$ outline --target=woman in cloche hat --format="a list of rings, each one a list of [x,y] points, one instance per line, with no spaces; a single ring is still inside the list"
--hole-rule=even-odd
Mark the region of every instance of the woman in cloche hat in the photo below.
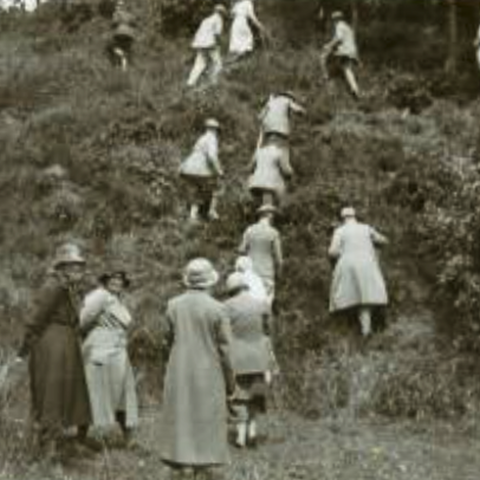
[[[19,359],[30,357],[29,362],[33,419],[39,427],[38,444],[40,456],[46,463],[59,464],[64,430],[76,426],[79,432],[78,441],[84,445],[87,428],[91,421],[90,408],[79,338],[77,334],[79,321],[77,307],[79,303],[77,288],[84,275],[85,260],[76,244],[67,243],[59,248],[52,265],[52,272],[39,294],[36,312],[28,321],[23,342],[19,352]]]
[[[183,281],[187,291],[169,301],[165,319],[162,325],[165,348],[168,354],[163,396],[163,405],[160,429],[162,433],[160,443],[160,454],[164,462],[172,468],[177,479],[193,469],[196,473],[204,471],[210,467],[221,466],[229,461],[227,438],[227,396],[233,393],[235,386],[234,378],[228,355],[231,336],[229,319],[222,304],[211,296],[211,291],[218,281],[220,277],[209,260],[202,258],[198,258],[189,262],[184,272]]]
[[[130,286],[130,279],[125,269],[115,266],[102,274],[99,278],[99,287],[86,296],[80,315],[80,324],[85,336],[83,351],[88,388],[92,409],[93,425],[102,429],[107,429],[118,423],[122,430],[126,447],[130,444],[132,431],[138,424],[138,409],[134,375],[127,349],[128,340],[127,335],[133,324],[133,319],[123,299],[125,290]]]

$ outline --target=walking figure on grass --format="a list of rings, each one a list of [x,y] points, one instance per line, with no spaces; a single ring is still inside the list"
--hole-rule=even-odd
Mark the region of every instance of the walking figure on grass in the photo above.
[[[190,261],[186,268],[183,280],[187,291],[169,301],[165,319],[162,324],[164,346],[168,357],[164,382],[163,403],[159,428],[160,436],[160,454],[162,459],[172,470],[172,479],[213,479],[211,467],[219,467],[229,462],[227,398],[235,392],[235,379],[230,360],[231,332],[230,321],[224,306],[212,297],[211,293],[220,278],[210,261],[200,258]]]
[[[118,0],[112,19],[113,37],[108,49],[114,63],[120,65],[122,71],[126,71],[131,63],[133,46],[135,39],[136,19],[126,8],[123,0]]]
[[[372,312],[374,308],[386,306],[388,302],[387,293],[383,276],[380,267],[376,248],[387,244],[387,239],[370,226],[357,221],[355,210],[351,207],[346,207],[340,212],[344,224],[335,230],[329,250],[330,257],[336,262],[334,269],[331,287],[330,304],[330,311],[333,313],[356,309],[363,336],[369,336],[372,332]]]
[[[342,12],[337,11],[332,13],[331,17],[334,25],[334,34],[332,40],[324,46],[321,55],[321,63],[324,77],[327,82],[329,79],[328,64],[328,60],[333,57],[338,62],[351,93],[356,99],[360,99],[360,92],[354,71],[355,67],[359,61],[357,45],[354,32],[352,28],[346,21]]]
[[[230,297],[225,304],[231,323],[233,338],[231,348],[231,359],[237,385],[235,394],[230,401],[235,415],[237,434],[235,442],[237,447],[256,446],[257,436],[257,415],[266,413],[268,386],[272,379],[272,370],[275,364],[270,338],[270,321],[271,311],[267,302],[257,299],[251,295],[244,275],[236,271],[228,277],[226,286]]]
[[[205,132],[197,141],[192,152],[182,163],[179,170],[181,178],[185,181],[187,188],[187,194],[190,211],[190,220],[196,222],[202,218],[207,218],[211,220],[217,220],[219,217],[217,210],[219,191],[219,181],[225,176],[218,157],[218,140],[220,125],[218,121],[214,119],[208,119],[205,123]]]
[[[256,16],[253,0],[236,0],[233,6],[232,11],[233,23],[232,23],[229,48],[230,59],[232,63],[240,60],[252,53],[255,47],[255,38],[252,26],[258,30],[263,39],[267,38],[266,29]]]
[[[203,75],[208,71],[210,84],[217,84],[223,66],[220,41],[224,28],[224,19],[228,13],[226,7],[219,4],[214,7],[213,13],[202,21],[195,35],[192,43],[192,47],[196,53],[195,60],[187,82],[187,87],[195,87],[198,83]]]

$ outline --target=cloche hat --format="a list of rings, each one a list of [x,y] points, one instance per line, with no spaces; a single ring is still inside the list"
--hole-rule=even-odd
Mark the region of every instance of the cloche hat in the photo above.
[[[226,288],[228,293],[234,293],[240,290],[248,289],[248,285],[246,281],[245,277],[242,273],[238,272],[233,272],[227,279],[226,284]]]
[[[214,118],[210,118],[206,120],[204,124],[206,128],[210,128],[217,129],[217,130],[221,128],[219,121]]]
[[[332,20],[339,20],[344,19],[344,15],[342,11],[336,10],[338,11],[334,11],[331,15]]]
[[[348,207],[346,207],[342,208],[340,215],[342,219],[351,218],[355,218],[356,216],[356,212],[354,208],[350,206]]]
[[[75,244],[71,243],[67,243],[60,246],[57,251],[52,267],[56,269],[63,265],[70,264],[85,264],[86,262],[81,253],[79,247]]]
[[[216,4],[214,7],[214,11],[219,13],[223,15],[228,15],[228,11],[226,7],[222,4]]]
[[[204,258],[197,258],[190,261],[184,271],[183,281],[186,287],[194,289],[203,290],[211,288],[219,282],[219,275],[209,260]]]
[[[119,266],[114,266],[108,269],[98,277],[98,281],[103,285],[106,286],[111,279],[117,278],[123,281],[124,288],[128,288],[131,284],[131,280],[127,272],[123,267]]]
[[[265,214],[272,214],[277,213],[277,209],[274,205],[268,204],[264,205],[263,205],[259,208],[258,208],[257,213],[260,217],[261,216]]]

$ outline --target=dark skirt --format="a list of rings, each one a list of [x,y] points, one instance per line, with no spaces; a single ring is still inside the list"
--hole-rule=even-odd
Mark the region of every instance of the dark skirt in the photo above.
[[[199,205],[201,209],[201,213],[206,215],[208,213],[213,196],[218,189],[218,180],[214,177],[207,177],[188,175],[182,175],[181,178],[185,183],[187,191],[186,192],[187,198],[190,205],[194,204]]]
[[[238,392],[233,401],[233,405],[246,405],[251,408],[255,409],[256,412],[265,413],[267,409],[267,400],[268,388],[265,381],[265,377],[263,373],[255,373],[253,374],[241,374],[236,376],[236,380],[238,388]]]

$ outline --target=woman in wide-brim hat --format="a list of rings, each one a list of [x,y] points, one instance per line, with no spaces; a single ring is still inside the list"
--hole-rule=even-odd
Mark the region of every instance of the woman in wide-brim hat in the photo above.
[[[33,418],[39,429],[38,441],[41,457],[50,463],[60,461],[60,450],[63,445],[63,430],[69,427],[77,427],[79,432],[78,441],[84,442],[87,428],[91,421],[90,407],[78,333],[78,286],[84,275],[85,260],[76,244],[67,243],[59,248],[52,264],[50,275],[39,293],[36,310],[27,323],[25,337],[19,352],[19,359],[29,357],[32,408]]]
[[[99,280],[100,286],[86,296],[80,316],[81,327],[84,334],[83,353],[90,400],[92,408],[93,424],[104,432],[117,424],[121,427],[127,447],[130,442],[132,431],[138,424],[138,407],[134,376],[127,349],[128,343],[128,333],[133,324],[133,319],[124,301],[124,292],[130,285],[130,278],[124,268],[112,268],[100,275]]]
[[[228,354],[231,336],[229,319],[223,305],[212,297],[211,290],[218,282],[219,276],[212,264],[207,259],[200,258],[190,261],[184,272],[183,281],[187,291],[169,301],[166,316],[162,324],[164,345],[168,358],[164,383],[163,406],[159,431],[162,432],[160,443],[160,455],[164,462],[180,473],[191,467],[198,472],[210,467],[221,466],[229,461],[227,437],[227,396],[234,391],[234,378]]]

